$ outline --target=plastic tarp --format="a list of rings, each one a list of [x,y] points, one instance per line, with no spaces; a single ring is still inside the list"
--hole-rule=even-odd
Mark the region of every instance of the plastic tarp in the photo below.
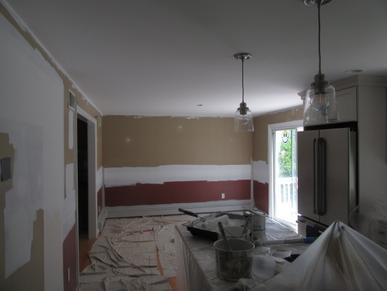
[[[334,222],[299,258],[289,265],[279,274],[263,284],[250,289],[262,291],[261,290],[289,291],[294,290],[303,291],[312,290],[316,291],[341,290],[355,291],[359,290],[370,290],[375,291],[387,289],[387,251],[383,248],[366,237],[341,222]]]

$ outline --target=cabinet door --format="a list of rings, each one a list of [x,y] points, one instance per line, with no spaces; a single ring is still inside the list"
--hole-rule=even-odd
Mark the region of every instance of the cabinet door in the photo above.
[[[338,118],[338,122],[358,121],[357,120],[357,91],[356,87],[352,87],[354,88],[343,89],[345,90],[340,90],[336,92],[337,106]]]
[[[314,175],[315,171],[314,154],[314,144],[318,137],[318,131],[305,131],[303,132],[298,132],[297,140],[298,162],[298,213],[311,219],[318,221],[319,217],[314,211],[314,184],[315,180]]]
[[[348,223],[349,211],[350,206],[349,203],[349,154],[350,132],[348,128],[339,128],[335,129],[320,130],[320,137],[326,140],[326,177],[325,181],[326,189],[326,208],[327,210],[325,214],[320,216],[320,222],[324,224],[328,225],[337,220]]]

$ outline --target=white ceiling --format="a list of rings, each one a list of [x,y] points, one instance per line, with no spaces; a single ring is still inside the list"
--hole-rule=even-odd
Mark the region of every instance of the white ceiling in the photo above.
[[[240,101],[240,63],[231,57],[236,52],[249,51],[254,57],[246,63],[246,100],[255,115],[294,106],[302,103],[296,93],[308,86],[317,70],[316,9],[304,7],[302,0],[134,0],[66,0],[8,0],[9,3],[84,92],[89,96],[104,114],[195,116],[232,115]],[[336,0],[322,9],[323,35],[323,70],[330,80],[348,76],[346,70],[359,68],[370,74],[387,74],[387,0]]]

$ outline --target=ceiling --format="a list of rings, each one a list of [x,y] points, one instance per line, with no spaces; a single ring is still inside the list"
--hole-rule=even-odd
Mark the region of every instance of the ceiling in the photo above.
[[[104,114],[188,116],[228,116],[234,113],[241,99],[240,63],[231,57],[235,52],[249,51],[254,57],[246,63],[246,100],[254,115],[282,109],[302,104],[296,93],[308,86],[317,70],[316,9],[304,7],[302,0],[194,0],[114,0],[110,1],[94,0],[8,0],[8,2],[71,77]],[[322,9],[322,27],[323,70],[330,80],[348,76],[347,70],[362,69],[368,74],[387,74],[387,0],[335,0]]]

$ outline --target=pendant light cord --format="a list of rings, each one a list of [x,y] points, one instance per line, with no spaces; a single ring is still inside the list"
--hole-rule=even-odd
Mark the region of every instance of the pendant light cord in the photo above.
[[[242,64],[242,103],[244,103],[244,60],[246,59],[242,58],[241,60]]]
[[[321,0],[317,0],[318,18],[318,47],[319,65],[319,75],[321,75],[321,21],[320,16],[321,4]]]

